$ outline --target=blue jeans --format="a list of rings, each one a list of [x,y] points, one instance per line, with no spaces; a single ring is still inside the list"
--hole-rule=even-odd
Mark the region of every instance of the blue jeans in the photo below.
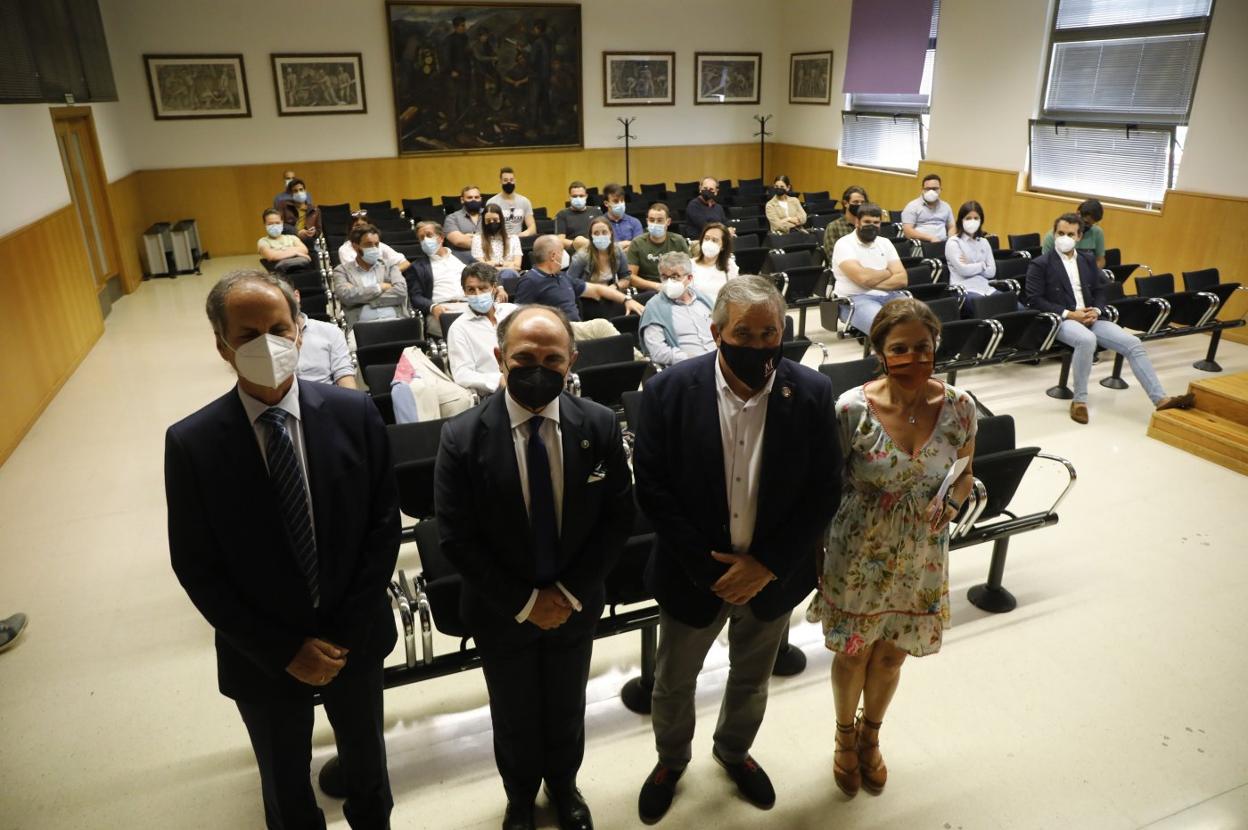
[[[1074,402],[1086,403],[1088,396],[1087,387],[1096,347],[1109,349],[1126,357],[1133,373],[1152,402],[1156,404],[1166,396],[1140,340],[1112,322],[1101,320],[1095,321],[1090,329],[1081,323],[1071,320],[1062,320],[1056,339],[1074,349],[1072,364],[1074,380]]]
[[[852,316],[848,305],[842,305],[840,312],[841,320],[847,320],[851,326],[864,334],[869,334],[873,320],[884,304],[890,301],[908,296],[898,291],[892,291],[884,295],[867,294],[853,295],[853,311]]]

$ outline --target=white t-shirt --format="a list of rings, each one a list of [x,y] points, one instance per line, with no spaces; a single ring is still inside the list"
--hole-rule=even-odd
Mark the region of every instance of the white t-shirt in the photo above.
[[[851,233],[840,238],[834,245],[832,262],[835,279],[835,293],[839,296],[850,296],[863,294],[888,295],[888,291],[877,289],[865,289],[845,275],[841,266],[845,261],[856,260],[865,268],[878,269],[886,269],[890,261],[900,259],[891,241],[882,237],[878,237],[868,246],[860,241],[856,233]]]
[[[465,264],[447,249],[446,255],[441,257],[435,256],[429,257],[433,279],[431,303],[436,304],[441,304],[456,300],[462,299],[464,295],[461,282],[461,278]]]

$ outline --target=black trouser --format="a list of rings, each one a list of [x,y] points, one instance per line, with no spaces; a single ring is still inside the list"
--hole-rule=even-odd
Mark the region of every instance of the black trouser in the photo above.
[[[388,777],[383,733],[382,664],[378,659],[374,665],[355,667],[321,689],[325,711],[333,729],[347,793],[344,813],[351,828],[388,828],[393,801]],[[314,707],[311,700],[279,700],[259,703],[237,701],[237,705],[246,726],[259,767],[267,827],[271,830],[324,829],[325,821],[312,789],[310,771]]]
[[[602,608],[601,602],[574,614],[564,626],[545,632],[528,622],[476,635],[489,695],[496,762],[510,803],[527,804],[533,801],[543,780],[557,793],[573,787],[584,756],[585,689],[589,673],[594,630]]]

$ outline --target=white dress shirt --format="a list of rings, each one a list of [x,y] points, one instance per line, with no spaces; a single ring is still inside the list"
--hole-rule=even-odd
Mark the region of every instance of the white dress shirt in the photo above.
[[[438,305],[463,300],[464,296],[462,288],[461,275],[466,265],[447,248],[443,248],[444,255],[429,257],[433,279],[431,304]]]
[[[538,415],[544,418],[540,430],[540,436],[546,447],[551,475],[557,528],[562,534],[562,506],[564,486],[560,413],[560,400],[558,396],[539,413],[533,413],[520,406],[504,389],[503,393],[509,417],[516,455],[521,487],[527,513],[531,511],[527,466],[527,451],[530,434],[527,422]],[[515,618],[518,623],[523,623],[530,614],[538,596],[538,590],[534,588],[528,601]],[[577,611],[581,611],[581,603],[558,581],[557,586]]]
[[[453,379],[458,385],[475,392],[482,396],[495,392],[499,387],[501,373],[494,352],[497,342],[497,326],[485,315],[479,315],[470,310],[457,319],[446,335],[450,372]],[[500,323],[519,307],[509,303],[494,303],[495,320]]]
[[[1075,300],[1075,309],[1083,307],[1083,299],[1081,279],[1078,267],[1077,252],[1073,251],[1069,254],[1058,254],[1067,273],[1072,289]],[[1063,311],[1063,318],[1067,318],[1071,310]],[[1099,317],[1099,310],[1093,309],[1094,313]]]
[[[307,500],[309,518],[315,528],[306,451],[304,445],[298,391],[298,378],[295,377],[288,392],[275,406],[286,411],[289,415],[286,424],[302,474]],[[267,453],[269,426],[257,420],[271,406],[251,396],[239,386],[236,388],[241,402],[252,426],[259,448],[262,459],[268,469]]]
[[[743,401],[729,387],[717,357],[715,364],[719,421],[720,425],[726,490],[728,500],[730,536],[734,554],[748,553],[755,529],[764,434],[769,396],[775,380],[774,372],[763,388],[747,401]]]

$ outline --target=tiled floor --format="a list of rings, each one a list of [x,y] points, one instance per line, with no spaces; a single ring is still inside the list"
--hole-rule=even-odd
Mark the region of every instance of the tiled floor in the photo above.
[[[968,372],[959,380],[994,411],[1016,416],[1020,440],[1073,459],[1080,477],[1056,527],[1015,539],[1005,580],[1021,603],[1011,615],[988,616],[965,601],[966,590],[986,575],[988,548],[955,551],[951,565],[954,623],[941,654],[909,663],[882,738],[892,777],[885,795],[845,801],[832,784],[830,662],[814,626],[796,622],[791,637],[811,658],[805,674],[773,683],[770,710],[754,752],[778,785],[779,805],[764,815],[739,800],[709,754],[709,733],[726,673],[724,650],[713,650],[702,677],[696,757],[663,828],[894,828],[1248,828],[1248,663],[1243,656],[1248,479],[1145,437],[1149,406],[1136,384],[1121,393],[1093,385],[1089,427],[1070,423],[1064,404],[1042,394],[1058,371],[1048,364]],[[263,825],[254,761],[236,709],[216,692],[211,632],[194,611],[168,568],[161,472],[164,428],[230,387],[232,376],[216,354],[201,305],[213,277],[246,259],[212,261],[203,276],[150,282],[115,306],[104,336],[0,472],[0,615],[24,609],[32,618],[23,642],[0,658],[0,828],[243,828]],[[386,697],[395,828],[490,828],[498,825],[504,798],[493,767],[484,686],[478,672],[392,690]],[[637,668],[636,634],[598,642],[591,678],[587,759],[580,779],[600,827],[637,827],[636,793],[654,758],[648,722],[620,706],[617,688]],[[1167,388],[1182,392],[1207,341],[1192,338],[1149,346]],[[1059,490],[1063,475],[1052,464],[1035,470],[1015,501],[1023,510],[1040,510]],[[1220,356],[1227,372],[1248,370],[1248,347],[1226,342]],[[332,753],[332,736],[318,714],[314,770]],[[826,336],[833,361],[857,357],[856,346]],[[332,827],[345,827],[339,803],[325,800]]]

